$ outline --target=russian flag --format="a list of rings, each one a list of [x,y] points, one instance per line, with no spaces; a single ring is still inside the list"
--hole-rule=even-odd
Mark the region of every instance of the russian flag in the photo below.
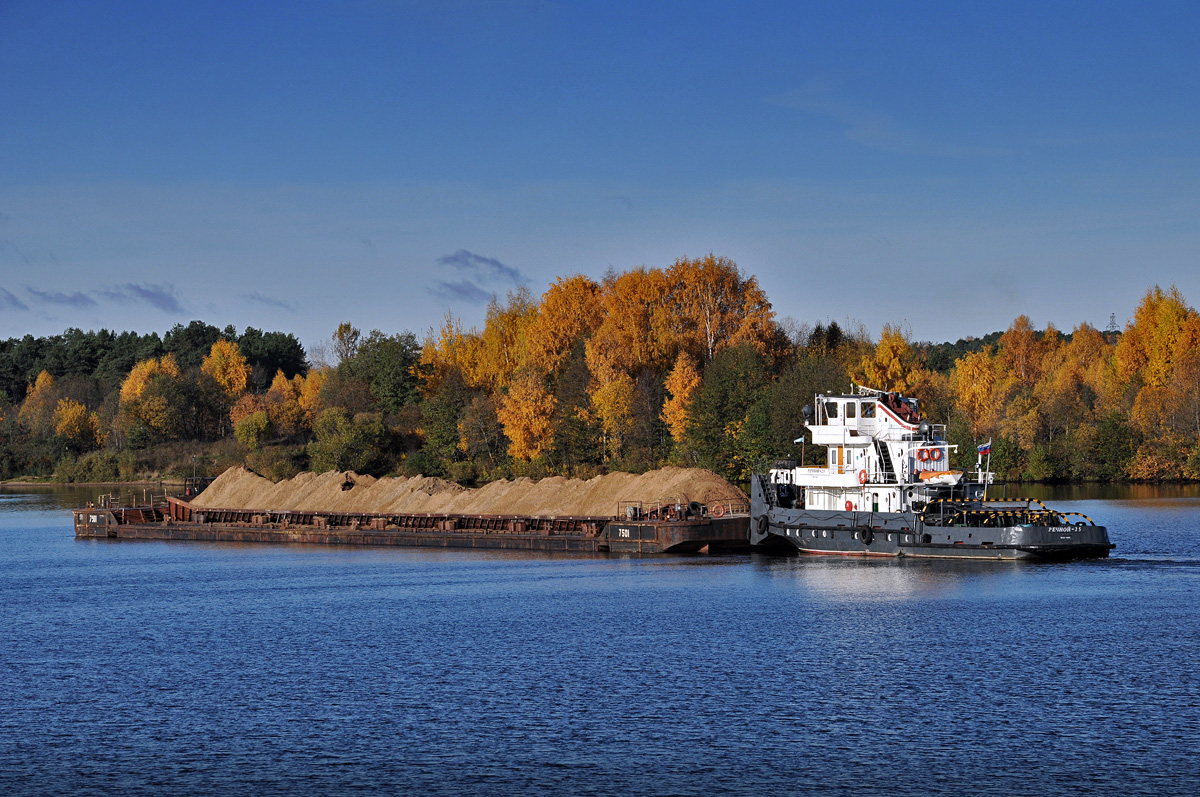
[[[991,439],[986,443],[978,446],[977,450],[980,455],[990,454],[991,444]]]

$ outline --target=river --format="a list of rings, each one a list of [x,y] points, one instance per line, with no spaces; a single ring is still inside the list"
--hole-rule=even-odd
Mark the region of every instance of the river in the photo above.
[[[469,793],[683,794],[817,792],[832,794],[1200,794],[1200,497],[1191,489],[1058,494],[1055,505],[1105,523],[1117,548],[1111,559],[1063,564],[873,561],[751,555],[618,557],[196,543],[76,541],[69,513],[95,490],[0,488],[0,794],[226,794]]]

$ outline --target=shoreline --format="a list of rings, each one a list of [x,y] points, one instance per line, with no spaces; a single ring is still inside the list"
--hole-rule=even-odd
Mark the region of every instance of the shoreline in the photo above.
[[[73,482],[60,482],[52,480],[36,481],[20,478],[11,480],[0,480],[0,487],[41,487],[148,486],[183,487],[185,480],[180,478],[160,479],[145,479],[125,481]],[[1008,486],[1067,487],[1082,487],[1115,486],[1127,487],[1138,486],[1172,486],[1181,487],[1195,485],[1200,485],[1200,480],[1180,479],[1176,480],[1148,481],[1121,480],[1103,481],[1098,480],[1072,481],[1007,481]]]
[[[16,480],[0,480],[0,487],[103,487],[107,486],[120,487],[146,487],[150,486],[183,487],[184,481],[171,479],[153,480],[118,481],[86,482],[29,481],[18,479]]]

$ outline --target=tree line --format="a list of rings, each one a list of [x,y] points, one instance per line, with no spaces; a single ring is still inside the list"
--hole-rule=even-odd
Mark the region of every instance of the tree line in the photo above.
[[[740,482],[764,459],[803,456],[808,464],[823,463],[823,452],[793,443],[804,436],[802,408],[819,392],[845,392],[855,383],[914,396],[956,447],[951,464],[962,469],[974,465],[976,444],[992,440],[992,467],[1008,480],[1176,480],[1200,478],[1200,319],[1175,288],[1149,290],[1123,332],[1103,333],[1084,323],[1065,334],[1019,316],[1006,331],[944,344],[915,343],[900,326],[888,324],[876,340],[860,328],[779,319],[757,281],[725,257],[710,256],[590,278],[579,275],[557,279],[539,298],[524,288],[490,302],[482,329],[467,329],[451,315],[420,339],[411,331],[363,333],[349,321],[338,326],[320,355],[309,357],[292,334],[213,327],[197,320],[159,335],[68,330],[58,337],[0,340],[0,475],[54,475],[68,481],[219,471],[238,462],[278,479],[305,469],[436,475],[474,484],[504,477],[559,474],[585,477],[609,470],[641,471],[666,464],[707,467]]]

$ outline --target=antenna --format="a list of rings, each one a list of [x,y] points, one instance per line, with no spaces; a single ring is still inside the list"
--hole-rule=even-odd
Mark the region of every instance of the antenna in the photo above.
[[[1107,333],[1115,333],[1119,332],[1119,328],[1117,324],[1116,319],[1115,313],[1111,313],[1109,323],[1105,331]]]

